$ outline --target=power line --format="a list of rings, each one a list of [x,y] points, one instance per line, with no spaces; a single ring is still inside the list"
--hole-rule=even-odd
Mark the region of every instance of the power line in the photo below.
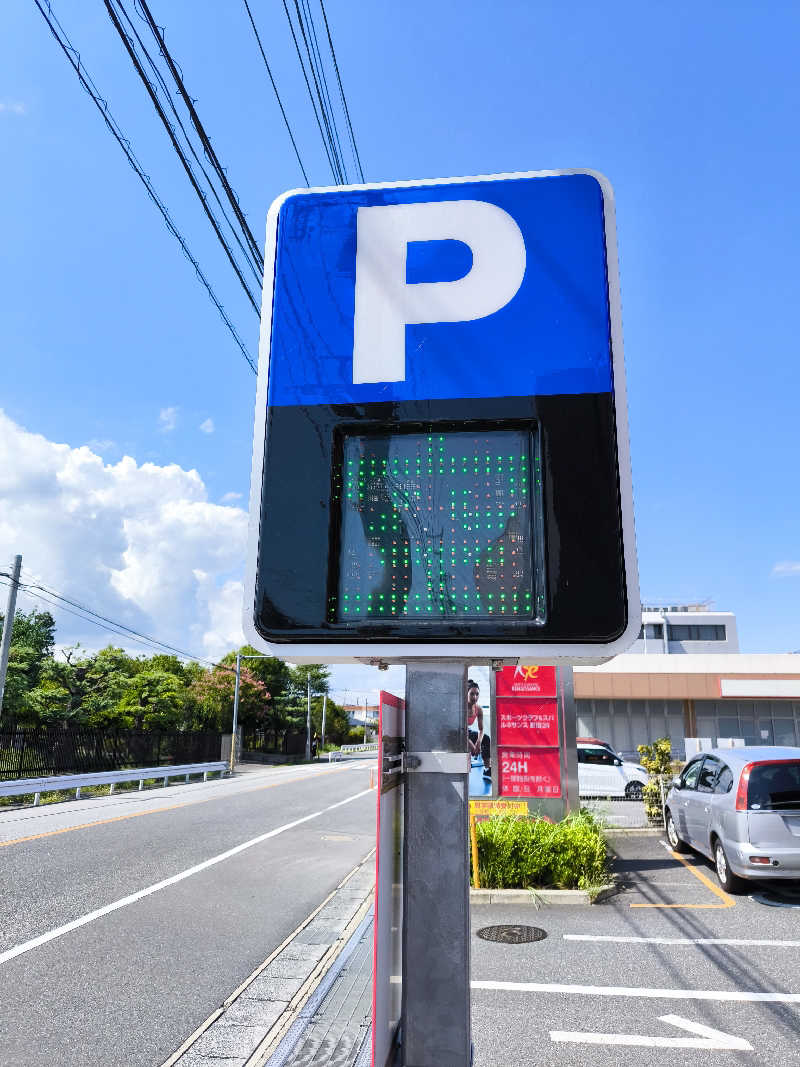
[[[309,28],[307,33],[306,24],[298,0],[294,0],[294,4],[299,26],[303,40],[320,110],[325,127],[328,141],[335,164],[335,175],[340,185],[346,183],[346,173],[341,155],[341,147],[335,125],[334,117],[328,111],[322,89],[324,75],[321,68],[317,68],[314,55],[309,41],[313,24],[309,17]]]
[[[227,666],[186,651],[129,627],[125,624],[101,614],[84,604],[62,594],[48,586],[39,576],[35,575],[27,568],[23,566],[22,571],[34,581],[21,582],[20,587],[27,595],[41,600],[56,608],[94,624],[118,636],[131,639],[140,644],[147,644],[161,651],[165,650],[183,658],[205,663],[211,666],[229,669]],[[1,571],[0,577],[11,577]]]
[[[269,64],[249,5],[248,0],[243,0],[244,4],[261,56],[272,86],[300,168],[307,186],[310,184],[290,125]]]
[[[240,232],[230,218],[222,202],[212,179],[203,165],[173,101],[171,92],[158,66],[152,58],[122,3],[119,3],[120,10],[134,35],[163,93],[166,102],[185,141],[186,145],[201,171],[209,188],[234,239],[251,266],[257,280],[261,280],[262,268],[261,258],[253,256],[251,248],[243,246]]]
[[[257,369],[240,337],[196,259],[191,252],[186,241],[173,221],[165,205],[156,192],[149,177],[133,152],[130,143],[109,111],[107,102],[100,94],[98,88],[82,63],[79,52],[75,49],[53,11],[49,0],[34,0],[48,27],[76,73],[81,84],[98,109],[108,129],[123,151],[130,165],[144,186],[149,196],[160,212],[169,231],[177,240],[183,253],[194,268],[197,275],[252,371],[256,375]]]
[[[217,174],[230,204],[246,238],[256,257],[260,260],[261,253],[259,244],[252,232],[239,204],[239,200],[232,188],[194,106],[194,101],[187,92],[182,75],[166,46],[163,29],[156,24],[146,0],[135,0],[141,8],[144,18],[159,46],[161,52],[186,107],[210,164]]]
[[[159,100],[158,95],[140,61],[130,37],[122,25],[112,4],[112,0],[104,0],[107,12],[127,51],[136,71],[145,87],[157,113],[165,128],[175,151],[198,197],[220,243],[249,301],[256,313],[260,310],[257,298],[251,291],[209,205],[183,149],[180,144]],[[121,3],[119,8],[124,12]]]
[[[320,0],[320,5],[324,21],[340,94],[340,99],[345,115],[349,131],[350,140],[362,183],[365,179],[360,157],[355,140],[355,136],[343,87],[331,33],[324,4],[324,0]]]
[[[284,9],[294,43],[296,51],[311,102],[315,117],[334,179],[337,180],[337,171],[332,154],[329,140],[326,136],[310,84],[291,17],[286,0],[282,0]]]

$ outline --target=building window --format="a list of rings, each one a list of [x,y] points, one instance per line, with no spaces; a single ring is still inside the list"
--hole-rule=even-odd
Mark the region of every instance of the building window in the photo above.
[[[647,639],[656,639],[663,640],[663,624],[659,624],[647,623],[642,626],[639,637],[640,640]]]
[[[703,624],[697,625],[675,624],[668,624],[668,639],[674,641],[726,641],[726,628],[724,624]]]

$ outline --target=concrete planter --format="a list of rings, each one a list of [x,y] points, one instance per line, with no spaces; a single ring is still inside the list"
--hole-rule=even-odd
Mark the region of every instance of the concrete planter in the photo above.
[[[586,890],[575,889],[569,890],[547,889],[470,889],[470,901],[472,905],[489,904],[528,905],[538,909],[544,907],[583,906],[602,902],[618,892],[618,886],[612,883],[600,887],[591,893]]]

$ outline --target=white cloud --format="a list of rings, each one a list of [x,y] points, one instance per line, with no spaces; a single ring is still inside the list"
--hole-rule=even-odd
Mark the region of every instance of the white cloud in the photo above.
[[[242,508],[210,503],[200,474],[175,465],[139,464],[127,455],[115,464],[107,463],[88,446],[74,448],[26,431],[0,412],[0,560],[21,552],[25,569],[42,577],[47,585],[109,617],[200,656],[215,659],[243,640],[240,627],[241,573],[245,550],[247,515]],[[70,615],[52,609],[58,623],[59,644],[79,642],[93,649],[110,642],[126,643]],[[33,602],[25,595],[20,605],[30,609]]]
[[[205,434],[211,434],[215,431],[215,426],[213,420],[209,417],[200,424],[199,429]]]
[[[221,503],[225,504],[227,503],[231,503],[242,498],[243,494],[238,492],[226,492],[221,498]]]
[[[27,113],[27,109],[25,105],[22,101],[6,99],[0,100],[0,114],[10,114],[18,116],[22,116]]]
[[[795,576],[800,577],[800,561],[781,561],[774,565],[772,571],[772,575],[778,577],[786,577]]]
[[[169,432],[175,429],[177,422],[178,408],[173,406],[161,409],[159,416],[159,429],[163,432]]]
[[[116,442],[110,439],[101,439],[93,438],[86,442],[86,447],[90,449],[91,451],[99,453],[106,452],[117,448]]]

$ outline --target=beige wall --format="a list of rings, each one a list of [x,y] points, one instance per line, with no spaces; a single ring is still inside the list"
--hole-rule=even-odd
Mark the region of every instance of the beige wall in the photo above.
[[[576,671],[574,675],[575,699],[684,699],[713,700],[720,699],[719,677],[746,677],[751,680],[785,678],[795,680],[800,679],[800,674],[761,674],[750,672],[725,671],[713,674],[689,673],[638,673]]]

